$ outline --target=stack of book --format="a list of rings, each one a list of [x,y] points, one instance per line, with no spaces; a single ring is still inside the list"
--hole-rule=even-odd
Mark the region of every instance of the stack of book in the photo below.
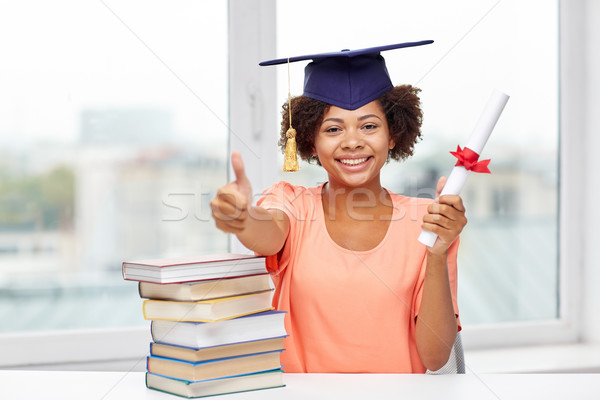
[[[271,304],[272,288],[263,257],[232,254],[186,258],[150,260],[123,263],[123,279],[138,281],[140,297],[144,298],[143,311],[145,319],[151,320],[151,333],[150,354],[147,359],[146,384],[148,388],[191,398],[285,386],[283,382],[280,355],[284,348],[283,340],[286,335],[284,324],[285,313],[273,310]]]

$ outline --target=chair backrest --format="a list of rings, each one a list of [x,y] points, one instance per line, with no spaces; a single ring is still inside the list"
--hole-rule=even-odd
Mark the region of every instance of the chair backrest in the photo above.
[[[426,374],[438,375],[441,374],[465,374],[465,366],[464,353],[461,339],[460,332],[458,332],[448,360],[446,364],[439,369],[435,371],[431,371],[427,370]]]

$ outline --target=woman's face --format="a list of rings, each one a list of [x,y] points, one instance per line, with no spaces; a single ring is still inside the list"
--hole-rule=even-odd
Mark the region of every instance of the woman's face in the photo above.
[[[394,148],[394,141],[390,138],[387,120],[379,101],[375,100],[355,110],[346,110],[332,105],[324,115],[323,120],[315,136],[314,153],[328,173],[330,182],[351,187],[367,186],[373,183],[379,184],[380,171],[387,160],[389,149]]]

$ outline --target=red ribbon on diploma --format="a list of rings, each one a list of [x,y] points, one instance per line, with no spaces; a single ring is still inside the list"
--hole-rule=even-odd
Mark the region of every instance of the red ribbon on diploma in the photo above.
[[[458,159],[455,166],[463,166],[467,170],[479,173],[491,173],[488,167],[490,159],[479,161],[478,162],[479,156],[477,153],[466,147],[462,150],[460,146],[457,146],[456,152],[449,152]]]

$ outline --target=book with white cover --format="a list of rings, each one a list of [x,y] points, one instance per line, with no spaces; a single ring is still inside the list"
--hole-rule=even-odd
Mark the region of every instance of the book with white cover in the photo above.
[[[161,284],[148,282],[139,282],[139,289],[140,297],[152,299],[183,301],[199,301],[252,293],[256,293],[268,290],[272,288],[270,276],[267,272],[262,274],[230,278],[222,278],[199,281]]]
[[[155,259],[135,261],[126,261],[122,263],[122,272],[124,280],[144,281],[158,283],[173,283],[242,276],[254,275],[267,272],[265,257],[259,256],[228,253],[176,258]]]
[[[198,348],[250,341],[287,335],[284,324],[286,312],[273,310],[231,319],[208,323],[196,322],[183,322],[154,320],[151,324],[151,334],[154,342],[162,343],[194,348]]]

